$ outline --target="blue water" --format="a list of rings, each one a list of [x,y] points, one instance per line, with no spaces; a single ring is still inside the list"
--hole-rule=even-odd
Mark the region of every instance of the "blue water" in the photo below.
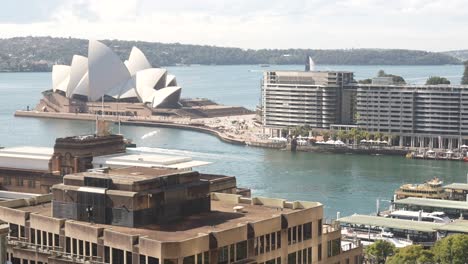
[[[456,162],[410,160],[400,157],[301,153],[263,149],[226,144],[209,135],[187,131],[123,126],[122,132],[137,143],[141,151],[155,151],[181,155],[188,155],[200,160],[209,161],[213,163],[198,169],[203,172],[218,173],[236,176],[239,186],[251,187],[254,195],[286,198],[290,200],[310,200],[324,203],[327,216],[332,218],[338,210],[343,215],[355,213],[374,213],[377,198],[390,199],[394,190],[403,183],[418,182],[437,176],[448,182],[465,181],[468,168],[468,163]],[[53,146],[56,137],[90,133],[94,131],[93,123],[85,122],[26,118],[13,118],[13,112],[18,109],[25,109],[27,105],[33,107],[41,97],[41,92],[51,87],[50,73],[0,73],[0,134],[2,146],[34,145],[39,146]],[[206,66],[172,67],[168,70],[177,76],[178,83],[183,87],[183,97],[206,97],[221,103],[231,105],[241,105],[253,109],[258,103],[260,91],[259,85],[263,70],[282,69],[300,70],[304,67],[296,65],[265,68],[245,66]],[[410,83],[424,83],[427,77],[436,75],[448,77],[453,83],[459,83],[463,69],[461,66],[319,66],[318,70],[346,70],[355,72],[356,79],[373,77],[380,68],[391,74],[401,75]]]

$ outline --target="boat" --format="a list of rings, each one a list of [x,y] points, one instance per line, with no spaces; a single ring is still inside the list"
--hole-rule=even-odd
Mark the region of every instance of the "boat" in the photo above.
[[[402,199],[410,197],[424,198],[439,199],[447,199],[447,194],[442,186],[443,181],[436,177],[422,184],[405,184],[395,191],[396,199]]]
[[[342,237],[355,240],[356,239],[360,240],[362,245],[367,246],[372,244],[379,240],[383,240],[392,243],[395,247],[400,248],[407,247],[405,246],[413,245],[413,241],[403,238],[399,238],[395,237],[393,233],[389,232],[384,229],[373,229],[342,227],[341,231]]]
[[[398,219],[428,222],[441,223],[449,223],[453,221],[443,212],[435,212],[429,213],[421,211],[411,211],[401,210],[397,210],[392,212],[384,216],[386,217]]]

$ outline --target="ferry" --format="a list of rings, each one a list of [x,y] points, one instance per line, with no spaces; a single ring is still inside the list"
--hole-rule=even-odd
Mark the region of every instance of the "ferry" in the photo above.
[[[402,199],[412,197],[422,198],[441,199],[448,199],[447,194],[443,187],[443,181],[436,177],[422,184],[405,184],[395,191],[396,199]]]
[[[342,227],[341,233],[344,238],[351,239],[359,239],[362,245],[367,246],[372,244],[379,240],[383,240],[391,243],[398,248],[402,248],[408,246],[413,245],[412,241],[408,239],[400,238],[395,237],[393,233],[386,231],[383,229],[374,229],[376,228],[370,229],[360,228]]]
[[[398,210],[392,212],[385,216],[386,217],[406,220],[419,221],[429,222],[440,223],[449,223],[453,221],[443,212],[434,212],[430,213],[419,211],[414,211]]]

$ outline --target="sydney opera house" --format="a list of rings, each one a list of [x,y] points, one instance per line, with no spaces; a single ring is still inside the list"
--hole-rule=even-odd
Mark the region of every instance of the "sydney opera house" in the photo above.
[[[234,115],[239,114],[250,114],[250,111],[242,107],[234,107],[219,105],[207,99],[181,99],[181,87],[177,85],[176,77],[168,73],[166,69],[154,68],[140,49],[133,47],[127,60],[123,61],[108,47],[99,41],[89,40],[88,57],[74,55],[70,65],[54,65],[52,72],[52,89],[42,92],[44,96],[36,107],[35,111],[54,113],[96,114],[146,117],[158,115],[196,118]]]

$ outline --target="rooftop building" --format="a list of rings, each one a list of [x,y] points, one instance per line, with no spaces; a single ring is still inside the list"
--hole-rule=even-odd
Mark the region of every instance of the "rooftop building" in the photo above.
[[[333,263],[360,263],[361,247],[353,243],[342,244],[340,229],[323,223],[323,207],[320,203],[258,197],[246,198],[236,194],[218,193],[208,194],[207,186],[195,172],[132,167],[95,173],[80,173],[65,176],[63,184],[53,186],[53,196],[41,196],[8,203],[8,206],[0,206],[0,219],[10,224],[10,235],[8,245],[8,259],[14,263],[40,263],[120,263],[213,264],[244,263],[292,264]],[[65,201],[70,210],[57,210],[57,205]],[[127,221],[133,217],[139,223]],[[102,205],[101,210],[95,210]]]
[[[190,157],[183,157],[164,154],[152,154],[133,152],[127,152],[123,136],[117,135],[105,134],[101,135],[91,135],[57,138],[54,148],[25,146],[0,149],[0,190],[30,193],[49,193],[52,185],[62,182],[62,178],[65,174],[84,172],[91,169],[104,167],[115,168],[134,166],[186,170],[190,170],[194,167],[210,164],[207,162],[194,160]]]

